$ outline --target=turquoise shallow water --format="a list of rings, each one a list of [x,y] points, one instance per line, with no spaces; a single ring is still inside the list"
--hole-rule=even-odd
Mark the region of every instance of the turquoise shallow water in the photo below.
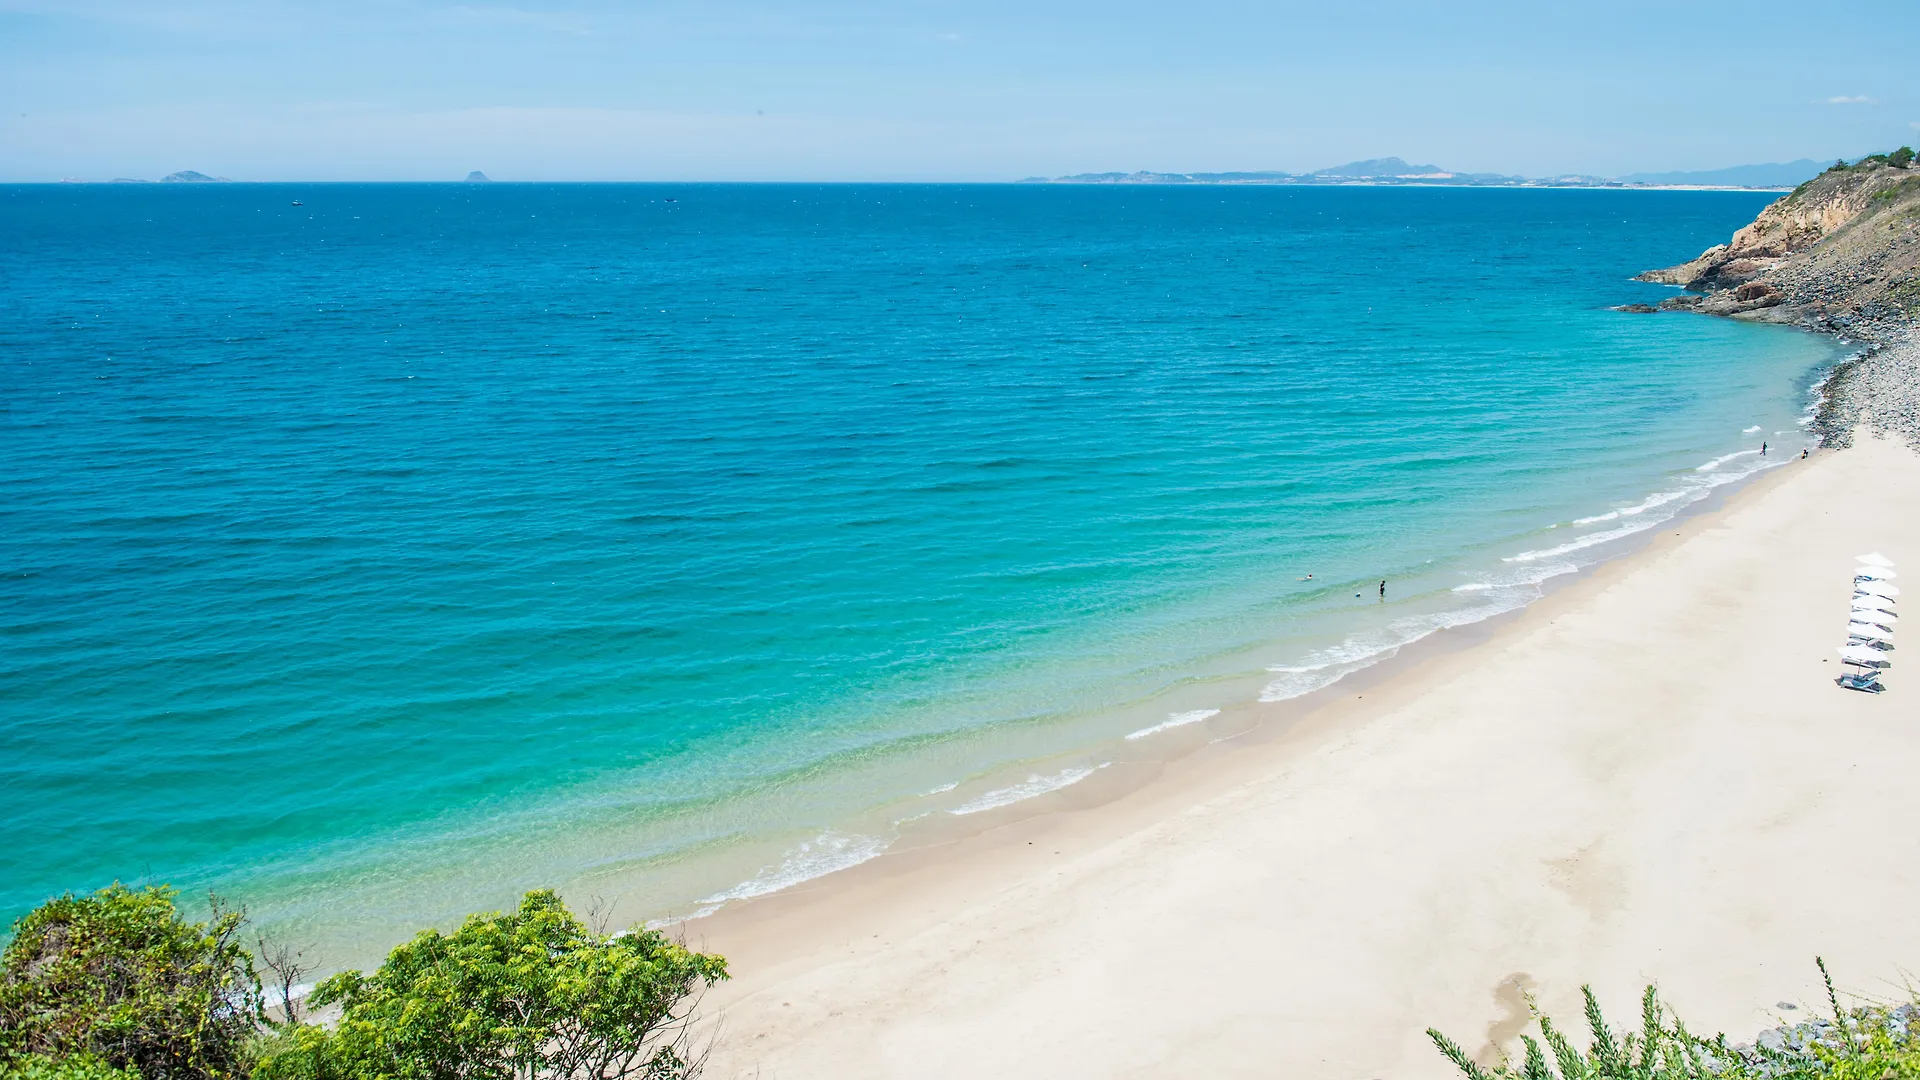
[[[242,186],[1,188],[0,699],[0,915],[121,877],[217,888],[346,963],[412,929],[555,882],[641,918],[775,885],[879,851],[898,819],[992,804],[1082,776],[1130,731],[1242,701],[1300,694],[1430,629],[1504,610],[1757,464],[1759,441],[1796,451],[1810,389],[1839,346],[1790,330],[1606,310],[1663,292],[1626,279],[1721,240],[1770,198],[1750,193],[995,186]]]

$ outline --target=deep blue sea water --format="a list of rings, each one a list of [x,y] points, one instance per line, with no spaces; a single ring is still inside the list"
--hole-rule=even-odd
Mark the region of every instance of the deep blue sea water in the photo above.
[[[0,187],[0,821],[0,916],[119,878],[219,889],[336,962],[360,961],[410,931],[551,882],[645,918],[764,889],[881,851],[896,821],[1000,803],[1084,776],[1144,728],[1308,691],[1432,629],[1506,610],[1757,465],[1760,440],[1794,453],[1812,387],[1840,346],[1793,330],[1607,310],[1664,292],[1626,279],[1720,241],[1772,196],[1708,192],[1045,186],[214,185]]]

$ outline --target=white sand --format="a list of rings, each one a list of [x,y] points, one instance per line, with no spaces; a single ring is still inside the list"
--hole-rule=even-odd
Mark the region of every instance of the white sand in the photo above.
[[[1446,654],[1322,709],[1283,737],[1218,747],[1175,763],[1138,789],[1082,810],[1030,805],[1018,821],[931,851],[888,858],[692,925],[695,942],[728,954],[738,978],[707,1001],[725,1020],[709,1076],[781,1079],[882,1077],[1444,1077],[1451,1071],[1422,1034],[1432,1024],[1484,1055],[1519,1030],[1521,984],[1577,1030],[1577,986],[1591,980],[1619,1022],[1632,1020],[1642,985],[1652,979],[1694,1027],[1747,1039],[1777,1016],[1776,1001],[1817,1002],[1816,952],[1825,956],[1845,990],[1888,993],[1920,950],[1920,633],[1902,642],[1880,697],[1836,688],[1855,555],[1877,550],[1897,562],[1910,602],[1920,595],[1920,456],[1865,436],[1855,448],[1796,462],[1655,544],[1538,604],[1483,643]]]

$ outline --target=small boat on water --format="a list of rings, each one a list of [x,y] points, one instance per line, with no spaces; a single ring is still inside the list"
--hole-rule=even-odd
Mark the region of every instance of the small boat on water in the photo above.
[[[291,206],[298,207],[303,205],[301,201],[296,199],[291,202]]]

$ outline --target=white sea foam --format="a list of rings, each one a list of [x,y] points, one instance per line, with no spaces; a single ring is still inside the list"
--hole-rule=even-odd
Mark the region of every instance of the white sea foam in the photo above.
[[[953,790],[959,786],[959,781],[954,781],[928,790],[920,793],[922,797],[931,796],[944,793]]]
[[[1570,562],[1563,562],[1544,565],[1515,568],[1502,573],[1488,575],[1487,580],[1471,582],[1455,587],[1450,591],[1458,593],[1473,592],[1501,589],[1537,587],[1551,577],[1577,572],[1580,567]]]
[[[1687,497],[1693,493],[1693,489],[1679,489],[1654,493],[1638,503],[1602,514],[1574,520],[1572,524],[1576,526],[1583,526],[1638,515]]]
[[[888,842],[878,837],[845,834],[829,830],[787,853],[779,865],[765,867],[752,879],[719,893],[701,899],[698,903],[709,906],[687,918],[701,918],[729,901],[758,897],[782,890],[812,879],[853,867],[880,855],[887,849]]]
[[[1760,432],[1762,429],[1762,425],[1756,425],[1743,429],[1743,434],[1750,434]]]
[[[1626,516],[1637,516],[1638,520],[1618,528],[1587,534],[1553,547],[1532,550],[1502,558],[1506,562],[1526,562],[1566,555],[1654,528],[1673,518],[1683,506],[1705,497],[1716,487],[1744,479],[1764,470],[1781,466],[1785,461],[1758,459],[1758,451],[1742,451],[1716,458],[1696,468],[1694,472],[1704,474],[1690,481],[1683,488],[1657,493],[1633,507],[1576,521],[1576,525],[1600,523]],[[1718,471],[1720,465],[1742,456],[1754,456],[1757,460],[1747,469]],[[1648,510],[1671,508],[1659,514],[1647,514]]]
[[[1759,456],[1760,451],[1756,449],[1733,452],[1713,459],[1695,468],[1695,472],[1710,472],[1729,462],[1741,457],[1754,456]]]
[[[989,791],[962,805],[947,812],[954,815],[969,815],[1008,805],[1064,788],[1080,781],[1107,767],[1111,762],[1091,767],[1071,767],[1049,776],[1033,774],[1024,782],[1007,787]]]
[[[1585,535],[1563,544],[1550,548],[1528,551],[1504,558],[1505,562],[1526,562],[1566,555],[1654,528],[1663,523],[1666,517],[1636,522],[1614,529]]]
[[[1166,730],[1199,722],[1219,714],[1220,709],[1202,709],[1170,714],[1167,720],[1156,725],[1133,732],[1124,737],[1128,740],[1138,740]]]
[[[1340,644],[1310,653],[1300,665],[1268,667],[1267,671],[1282,676],[1266,685],[1259,697],[1262,702],[1277,702],[1299,697],[1334,683],[1345,676],[1396,655],[1400,649],[1441,630],[1473,623],[1525,606],[1525,599],[1516,594],[1496,594],[1487,601],[1474,606],[1396,620],[1382,629],[1350,637]]]

